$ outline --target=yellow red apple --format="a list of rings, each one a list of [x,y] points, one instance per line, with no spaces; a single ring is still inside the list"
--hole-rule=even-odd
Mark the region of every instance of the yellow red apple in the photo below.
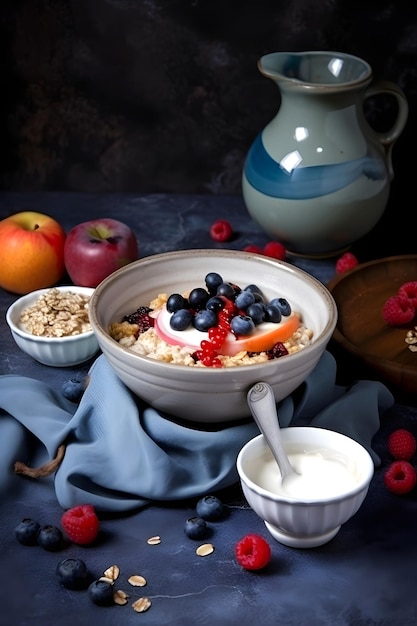
[[[90,220],[79,224],[70,230],[67,236],[64,249],[64,260],[67,272],[72,281],[76,285],[95,288],[103,279],[118,269],[138,258],[138,248],[136,238],[131,228],[123,222],[110,218],[101,218],[94,220]]]
[[[64,257],[64,246],[66,234],[63,228],[56,220],[49,216],[38,212],[24,211],[10,216],[0,221],[0,286],[6,290],[14,293],[25,294],[37,289],[50,287],[57,283],[63,276],[65,272]]]

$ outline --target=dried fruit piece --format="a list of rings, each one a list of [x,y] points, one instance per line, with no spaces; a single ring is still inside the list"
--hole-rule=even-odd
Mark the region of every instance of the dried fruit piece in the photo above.
[[[238,563],[244,568],[248,570],[256,570],[261,569],[267,565],[271,558],[271,550],[267,541],[260,535],[254,533],[246,535],[235,544],[235,553]]]

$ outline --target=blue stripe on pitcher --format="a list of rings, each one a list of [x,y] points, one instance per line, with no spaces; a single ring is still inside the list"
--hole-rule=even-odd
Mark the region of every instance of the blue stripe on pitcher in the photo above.
[[[291,171],[287,171],[267,153],[262,141],[262,133],[260,133],[252,144],[245,161],[244,172],[249,183],[258,191],[269,196],[290,199],[304,199],[322,196],[335,192],[347,186],[362,176],[372,180],[382,180],[386,174],[382,161],[369,155],[342,163],[328,165],[304,167],[295,167]]]

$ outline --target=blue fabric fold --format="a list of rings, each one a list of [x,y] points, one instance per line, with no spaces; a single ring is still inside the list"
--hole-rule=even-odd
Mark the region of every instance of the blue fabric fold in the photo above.
[[[90,370],[89,384],[79,404],[75,405],[64,398],[60,392],[37,380],[16,375],[0,375],[0,495],[17,486],[19,480],[28,480],[14,474],[14,461],[19,460],[29,464],[46,462],[55,456],[59,445],[66,444],[65,455],[52,481],[58,502],[64,509],[86,502],[93,504],[99,511],[120,512],[136,509],[155,501],[171,501],[197,497],[231,486],[237,482],[236,457],[242,446],[259,432],[249,413],[246,420],[206,427],[202,424],[181,423],[157,411],[133,395],[116,376],[104,356],[99,356]],[[383,384],[375,381],[360,381],[349,387],[336,385],[336,364],[332,354],[325,352],[319,363],[303,385],[278,405],[281,427],[292,427],[310,425],[338,431],[355,439],[369,451],[376,465],[380,465],[380,459],[372,448],[372,440],[380,425],[380,416],[394,404],[393,396]]]

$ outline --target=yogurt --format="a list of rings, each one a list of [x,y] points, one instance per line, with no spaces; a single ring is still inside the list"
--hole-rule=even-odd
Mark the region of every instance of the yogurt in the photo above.
[[[306,451],[296,451],[287,453],[290,462],[296,473],[282,481],[280,472],[276,462],[271,453],[268,452],[257,467],[254,481],[262,488],[270,492],[286,497],[303,500],[322,500],[336,497],[354,489],[358,486],[359,482],[354,470],[354,464],[346,457],[329,449]]]

